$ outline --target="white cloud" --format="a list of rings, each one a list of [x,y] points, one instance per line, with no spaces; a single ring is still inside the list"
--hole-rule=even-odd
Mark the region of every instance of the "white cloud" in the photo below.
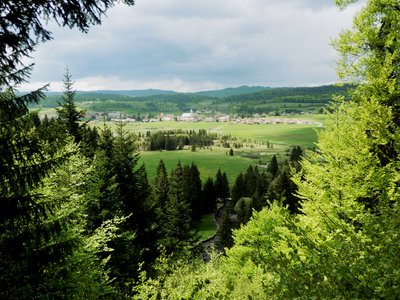
[[[134,8],[120,5],[110,10],[102,25],[91,29],[89,34],[85,35],[75,30],[61,29],[50,23],[54,33],[54,40],[39,47],[34,56],[36,65],[31,82],[53,82],[61,80],[67,64],[77,84],[90,91],[99,87],[110,89],[131,88],[160,88],[186,90],[196,90],[246,84],[259,84],[275,86],[304,85],[329,83],[336,80],[335,72],[333,68],[336,54],[329,45],[330,39],[336,37],[340,30],[350,26],[352,17],[360,5],[355,5],[344,11],[340,11],[333,5],[331,0],[246,0],[233,0],[229,1],[217,0],[192,1],[182,0],[138,0]]]

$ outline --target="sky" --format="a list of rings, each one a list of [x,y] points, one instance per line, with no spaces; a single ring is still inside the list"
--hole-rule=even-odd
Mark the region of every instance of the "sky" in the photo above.
[[[53,40],[38,46],[32,57],[35,64],[29,83],[21,86],[19,90],[30,90],[50,83],[50,90],[57,91],[62,90],[62,80],[67,66],[72,76],[75,90],[102,90],[163,89],[184,92],[219,89],[246,85],[253,86],[257,85],[274,87],[301,86],[314,86],[337,82],[335,67],[338,55],[330,43],[343,30],[351,28],[353,16],[360,9],[362,2],[350,6],[344,10],[337,8],[332,0],[207,0],[198,1],[177,0],[137,0],[134,6],[119,4],[109,10],[101,25],[92,27],[87,34],[57,26],[53,23],[47,24],[53,35]]]

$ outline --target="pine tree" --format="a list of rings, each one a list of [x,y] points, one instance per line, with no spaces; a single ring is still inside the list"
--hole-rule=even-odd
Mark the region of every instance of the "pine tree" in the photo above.
[[[232,200],[235,205],[237,202],[240,198],[245,196],[245,186],[243,173],[239,173],[238,177],[236,179],[234,184],[232,188]]]
[[[65,255],[69,253],[73,246],[73,243],[65,241],[58,243],[48,244],[49,239],[57,240],[57,236],[62,234],[64,226],[69,223],[66,218],[55,219],[50,216],[56,204],[44,198],[36,190],[42,183],[44,178],[70,154],[59,150],[57,153],[47,151],[47,147],[41,143],[37,130],[29,119],[27,106],[34,101],[38,101],[44,97],[43,91],[39,91],[23,96],[16,96],[11,89],[0,93],[0,195],[2,206],[0,217],[0,227],[2,234],[0,238],[0,244],[1,298],[32,297],[37,294],[46,294],[45,269],[54,261],[62,261]]]
[[[162,242],[166,249],[170,253],[180,249],[182,245],[186,243],[191,238],[190,229],[192,220],[191,219],[191,213],[190,204],[187,199],[184,186],[185,180],[183,170],[180,161],[171,173],[170,178],[170,185],[168,201],[165,212],[168,219],[163,225],[167,234],[166,239]]]
[[[118,278],[121,287],[125,287],[126,282],[134,279],[137,275],[138,267],[141,262],[140,251],[141,245],[145,239],[145,225],[142,223],[147,221],[145,206],[148,194],[147,177],[141,168],[137,168],[138,154],[134,152],[133,136],[126,132],[124,129],[125,124],[121,122],[117,124],[116,135],[112,150],[112,161],[114,174],[120,203],[123,216],[127,217],[121,228],[121,237],[115,240],[111,246],[115,249],[109,263],[113,269],[113,274]],[[146,179],[141,177],[146,176]]]
[[[254,193],[256,188],[257,180],[259,174],[255,172],[255,170],[251,164],[247,169],[243,179],[244,180],[244,184],[245,190],[244,192],[246,197],[252,197]]]
[[[300,212],[301,205],[300,200],[296,195],[297,191],[297,186],[292,180],[292,174],[289,164],[284,164],[274,179],[271,183],[268,190],[268,197],[271,202],[275,200],[282,201],[283,206],[287,206],[289,210],[292,214]]]
[[[156,204],[155,205],[161,210],[160,213],[162,213],[165,209],[168,201],[169,187],[169,183],[167,171],[163,160],[160,160],[159,164],[157,168],[157,174],[153,185],[154,191],[154,195]]]
[[[79,123],[84,115],[84,111],[78,109],[75,103],[74,97],[76,92],[73,88],[73,84],[72,77],[70,73],[68,68],[66,68],[66,72],[64,76],[64,82],[63,80],[64,88],[62,98],[62,102],[58,104],[60,107],[56,109],[58,116],[60,120],[65,126],[69,134],[74,137],[75,142],[78,143],[81,141],[82,137]]]
[[[275,177],[278,171],[278,164],[277,160],[276,155],[273,155],[273,156],[268,166],[268,170],[273,176],[274,177]]]
[[[232,229],[234,229],[234,223],[231,219],[231,216],[229,210],[225,209],[222,214],[221,221],[220,220],[221,223],[218,232],[218,245],[220,249],[229,248],[233,246],[234,242],[232,233]]]
[[[303,152],[300,146],[296,146],[292,148],[290,156],[290,161],[299,161],[303,153]]]
[[[229,184],[228,182],[226,172],[222,173],[220,169],[219,168],[216,174],[215,186],[216,194],[217,198],[224,199],[229,198],[230,194],[229,189]]]
[[[96,153],[92,163],[92,173],[90,177],[90,182],[88,185],[88,191],[87,195],[88,197],[86,206],[87,222],[87,231],[91,233],[101,226],[105,222],[119,216],[119,217],[123,216],[122,209],[122,204],[119,200],[119,195],[117,187],[115,172],[113,170],[112,157],[107,156],[105,150],[98,150]]]
[[[186,192],[187,198],[190,205],[192,224],[200,220],[202,213],[202,183],[200,177],[200,173],[196,165],[197,164],[192,163],[191,165],[184,168],[184,172]]]
[[[51,33],[42,26],[46,21],[55,20],[64,26],[74,27],[86,32],[91,25],[99,24],[101,15],[113,4],[115,0],[104,0],[97,3],[81,0],[62,6],[56,1],[31,1],[22,4],[16,1],[6,0],[0,2],[1,19],[0,76],[0,195],[2,206],[0,217],[0,229],[2,233],[0,237],[0,298],[8,299],[51,298],[54,287],[48,279],[57,274],[52,267],[64,263],[75,247],[73,239],[65,240],[65,230],[70,224],[71,218],[67,215],[56,215],[58,204],[37,192],[46,177],[65,161],[72,153],[68,150],[58,148],[58,144],[54,144],[52,151],[43,143],[35,126],[28,126],[29,122],[27,115],[29,105],[38,102],[44,98],[44,88],[21,96],[15,92],[14,87],[28,79],[33,65],[24,65],[24,59],[30,56],[39,42],[46,42],[52,38]],[[70,294],[62,294],[65,298],[74,297]],[[133,4],[133,1],[124,1],[128,4]]]
[[[153,224],[155,216],[154,207],[148,202],[149,192],[149,186],[144,166],[137,167],[138,156],[134,151],[134,147],[132,142],[133,136],[124,131],[124,123],[118,123],[115,138],[109,128],[105,127],[100,138],[98,150],[93,161],[93,167],[92,184],[89,185],[89,199],[87,207],[88,221],[88,231],[92,232],[116,217],[122,217],[126,219],[119,226],[118,235],[109,242],[108,247],[114,249],[107,264],[111,271],[111,275],[116,277],[115,283],[123,290],[128,289],[129,283],[138,276],[139,265],[145,260],[149,262],[154,257],[156,250],[156,235],[153,231]],[[147,268],[147,264],[142,267]]]
[[[203,187],[202,196],[202,202],[203,204],[202,209],[202,213],[205,214],[213,213],[215,211],[217,204],[216,193],[213,179],[209,177],[208,177]]]

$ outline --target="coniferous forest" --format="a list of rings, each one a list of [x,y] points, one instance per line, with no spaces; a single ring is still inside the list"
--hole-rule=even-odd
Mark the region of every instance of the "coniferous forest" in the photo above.
[[[133,137],[122,122],[116,123],[116,129],[91,127],[82,120],[83,113],[76,104],[72,77],[67,68],[64,77],[64,87],[55,118],[41,118],[28,107],[43,100],[46,87],[26,94],[18,93],[17,86],[29,79],[33,66],[24,63],[38,45],[52,39],[52,34],[45,27],[45,21],[55,20],[60,26],[78,29],[84,33],[92,26],[99,25],[107,10],[116,4],[115,0],[29,1],[4,0],[0,2],[0,208],[0,299],[328,299],[398,299],[400,292],[400,5],[397,0],[369,0],[354,20],[352,29],[341,33],[333,44],[341,57],[336,70],[341,83],[352,87],[349,100],[342,94],[334,97],[328,107],[328,118],[324,128],[319,132],[316,148],[308,150],[293,146],[288,160],[280,163],[274,155],[266,168],[249,166],[230,187],[223,169],[203,182],[196,164],[184,165],[179,162],[169,173],[163,161],[159,162],[154,180],[148,181],[145,165],[140,164]],[[210,247],[198,239],[196,229],[202,216],[212,214],[218,228]],[[212,138],[205,131],[186,133],[187,145],[208,145]],[[162,132],[149,137],[152,150],[167,149],[168,133]],[[337,6],[344,8],[355,0],[336,0]],[[124,0],[125,5],[134,5],[134,0]]]

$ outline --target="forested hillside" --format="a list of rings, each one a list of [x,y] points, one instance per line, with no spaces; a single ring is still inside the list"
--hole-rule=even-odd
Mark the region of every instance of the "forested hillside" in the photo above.
[[[75,98],[81,107],[92,112],[113,112],[118,111],[129,114],[135,115],[139,113],[180,113],[187,112],[191,109],[197,111],[207,111],[244,114],[279,112],[318,112],[329,103],[334,95],[343,95],[347,100],[349,96],[348,90],[354,87],[349,85],[341,86],[330,85],[326,86],[314,87],[282,88],[244,87],[197,93],[176,93],[168,91],[115,91],[77,92]],[[32,107],[35,108],[40,107],[51,108],[57,107],[60,100],[60,93],[48,93],[45,101]]]

